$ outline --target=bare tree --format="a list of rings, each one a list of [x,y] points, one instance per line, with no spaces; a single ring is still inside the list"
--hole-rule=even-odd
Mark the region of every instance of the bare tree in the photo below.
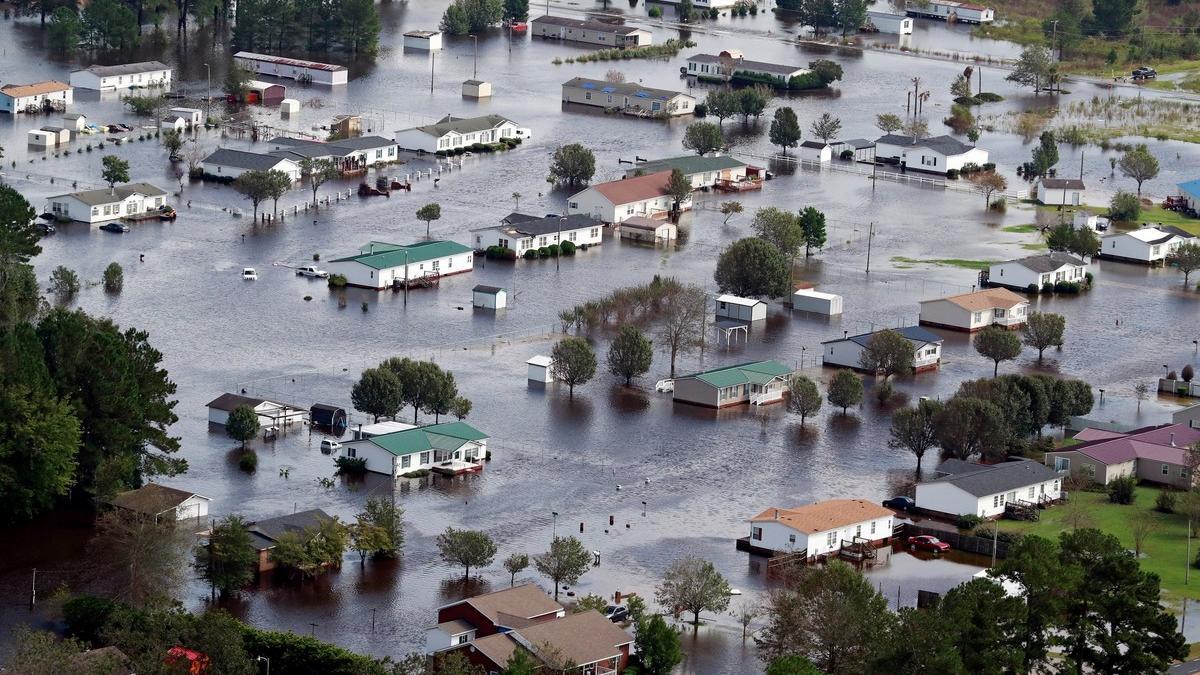
[[[1160,523],[1159,518],[1152,512],[1143,510],[1136,513],[1130,520],[1130,531],[1134,541],[1135,557],[1140,558],[1144,544],[1149,537],[1151,535],[1159,529]]]
[[[749,626],[759,617],[765,612],[759,604],[743,601],[737,604],[729,614],[737,620],[742,629],[742,642],[745,643],[748,635]]]
[[[670,376],[674,378],[677,357],[703,345],[703,335],[707,309],[707,297],[703,289],[694,285],[687,285],[665,296],[662,306],[661,321],[658,335],[670,357]]]
[[[1080,499],[1074,498],[1068,500],[1065,504],[1061,506],[1062,514],[1062,522],[1067,525],[1073,530],[1085,529],[1093,526],[1093,521],[1090,514],[1091,507]]]
[[[153,518],[122,510],[111,510],[98,517],[96,534],[90,545],[97,551],[94,557],[105,568],[99,571],[109,580],[115,582],[119,599],[138,607],[143,607],[168,604],[182,585],[189,565],[186,534],[176,528],[173,520],[162,519],[159,523]]]
[[[1134,393],[1137,400],[1137,411],[1140,412],[1140,408],[1142,401],[1148,397],[1149,388],[1145,383],[1139,382],[1134,388]]]

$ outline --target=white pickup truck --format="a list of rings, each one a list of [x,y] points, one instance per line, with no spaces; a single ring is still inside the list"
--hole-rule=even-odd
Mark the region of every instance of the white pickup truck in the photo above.
[[[329,278],[329,273],[312,265],[297,267],[297,275],[320,278]]]

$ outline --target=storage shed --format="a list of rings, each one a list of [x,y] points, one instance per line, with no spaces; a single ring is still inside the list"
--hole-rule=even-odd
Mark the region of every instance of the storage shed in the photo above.
[[[462,96],[466,98],[472,98],[476,99],[489,98],[492,96],[492,88],[491,83],[475,79],[471,79],[463,82],[462,89]]]
[[[442,33],[438,31],[413,30],[404,33],[403,38],[403,47],[407,49],[412,49],[429,51],[442,49]]]
[[[476,285],[473,290],[473,307],[497,310],[506,308],[507,304],[507,293],[505,289],[499,287],[484,285]]]
[[[71,130],[65,127],[49,125],[41,127],[41,131],[49,132],[54,135],[55,140],[58,145],[63,145],[69,143],[71,139]]]
[[[247,85],[246,103],[258,103],[264,105],[275,105],[281,103],[285,97],[286,89],[283,85],[270,83],[262,81],[252,80]]]
[[[761,300],[740,297],[729,295],[723,295],[717,298],[715,315],[717,319],[729,319],[750,322],[765,319],[767,315],[767,304]]]
[[[55,133],[39,129],[29,131],[27,137],[28,145],[38,147],[55,147],[57,144],[57,136]]]
[[[199,127],[204,121],[204,111],[196,108],[182,107],[173,107],[168,110],[168,114],[179,116],[184,119],[188,127]]]
[[[310,420],[312,425],[332,430],[336,432],[340,435],[346,429],[348,422],[347,414],[344,409],[336,406],[325,404],[316,403],[311,406],[310,411]]]
[[[82,131],[87,126],[88,122],[86,116],[81,113],[67,113],[62,116],[63,126],[78,132]]]
[[[554,381],[551,371],[551,357],[543,355],[537,355],[527,360],[527,380],[542,383],[550,383]]]
[[[638,241],[655,242],[667,242],[677,239],[678,232],[676,225],[666,220],[658,220],[641,216],[633,216],[624,220],[619,226],[620,238]]]
[[[843,312],[843,299],[840,295],[824,293],[809,289],[801,289],[793,293],[792,304],[793,309],[830,316],[839,315]]]
[[[298,113],[300,108],[299,100],[287,98],[280,101],[280,115],[287,116]]]

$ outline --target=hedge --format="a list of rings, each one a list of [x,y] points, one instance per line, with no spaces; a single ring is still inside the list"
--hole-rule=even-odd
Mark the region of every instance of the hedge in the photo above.
[[[562,255],[567,256],[573,255],[576,251],[576,247],[573,241],[563,241],[561,245],[561,251]]]

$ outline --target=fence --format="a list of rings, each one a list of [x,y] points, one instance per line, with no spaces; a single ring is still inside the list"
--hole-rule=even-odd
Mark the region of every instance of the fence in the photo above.
[[[966,535],[954,530],[927,528],[911,524],[905,527],[904,537],[923,535],[934,536],[950,545],[953,549],[984,556],[992,557],[993,539],[979,537],[972,535]],[[995,542],[996,559],[1002,559],[1006,557],[1009,543],[1003,540],[999,540]]]

